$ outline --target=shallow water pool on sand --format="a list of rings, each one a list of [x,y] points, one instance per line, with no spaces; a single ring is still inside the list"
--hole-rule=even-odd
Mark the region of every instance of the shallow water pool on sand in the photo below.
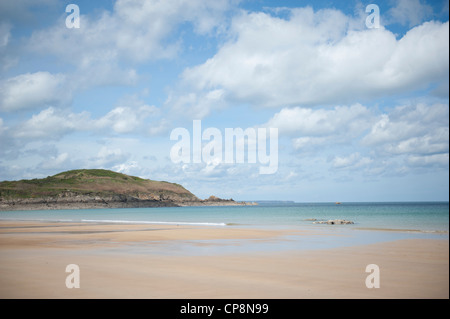
[[[300,250],[309,250],[330,249],[364,245],[406,239],[434,239],[449,240],[448,234],[438,234],[414,232],[402,232],[382,231],[360,230],[349,229],[339,230],[334,229],[329,231],[299,233],[276,237],[256,239],[212,239],[190,240],[150,241],[126,243],[113,247],[104,250],[105,253],[124,252],[132,254],[153,254],[185,256],[261,253],[286,252]]]

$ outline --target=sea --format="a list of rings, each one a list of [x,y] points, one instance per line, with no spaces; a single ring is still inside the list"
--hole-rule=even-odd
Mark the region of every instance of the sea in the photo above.
[[[11,221],[18,220],[25,221],[60,222],[146,224],[150,225],[174,225],[214,227],[225,227],[263,229],[291,229],[305,231],[312,233],[334,235],[332,241],[323,236],[287,237],[275,242],[248,241],[246,245],[239,244],[228,241],[217,241],[223,252],[227,247],[234,252],[238,250],[266,250],[315,249],[366,244],[401,239],[415,238],[448,239],[449,227],[449,202],[379,202],[307,203],[285,202],[258,202],[258,206],[225,206],[137,208],[61,210],[9,211],[0,211],[0,221]],[[353,224],[343,225],[333,225],[313,223],[319,221],[325,221],[332,219],[352,220]],[[189,242],[183,246],[171,247],[180,250],[197,249],[195,253],[201,253],[198,243]]]

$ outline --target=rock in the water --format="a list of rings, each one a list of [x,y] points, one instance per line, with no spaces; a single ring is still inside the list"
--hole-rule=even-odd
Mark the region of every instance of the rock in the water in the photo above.
[[[337,225],[350,224],[354,224],[354,222],[346,220],[336,219],[337,220],[320,221],[316,221],[312,223],[317,224],[322,224]]]

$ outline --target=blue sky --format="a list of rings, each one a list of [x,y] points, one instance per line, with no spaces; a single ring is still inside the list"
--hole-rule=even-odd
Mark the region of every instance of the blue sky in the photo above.
[[[164,0],[83,1],[20,0],[0,2],[0,181],[45,177],[65,170],[83,168],[104,168],[146,178],[180,183],[203,199],[210,195],[241,200],[273,199],[304,202],[329,201],[384,201],[449,200],[449,44],[449,1],[400,0],[362,1]],[[192,132],[193,120],[201,120],[202,128],[217,128],[223,135],[226,128],[278,128],[278,170],[273,174],[259,174],[259,163],[226,163],[218,161],[195,163],[174,163],[169,154],[176,141],[170,140],[171,131],[180,127]],[[72,2],[80,8],[80,28],[67,28],[65,7]],[[367,28],[365,8],[375,3],[380,10],[380,28]]]

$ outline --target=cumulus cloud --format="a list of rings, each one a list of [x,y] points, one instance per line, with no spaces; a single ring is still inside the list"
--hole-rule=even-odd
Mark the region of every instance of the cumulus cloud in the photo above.
[[[182,23],[189,22],[194,25],[194,30],[200,34],[205,34],[217,27],[224,18],[224,12],[230,8],[229,0],[212,1],[192,0],[145,1],[129,0],[118,0],[114,5],[113,11],[104,11],[97,17],[80,14],[80,28],[75,30],[62,27],[63,21],[53,27],[33,33],[30,44],[31,49],[54,54],[67,61],[83,67],[91,66],[95,64],[122,60],[126,61],[141,62],[155,59],[174,57],[181,48],[178,39],[169,40],[170,35]]]
[[[121,164],[127,161],[129,154],[125,153],[121,148],[109,148],[106,146],[101,147],[96,156],[90,157],[87,162],[87,167],[102,168],[109,168],[116,167]]]
[[[48,170],[59,170],[67,166],[67,165],[70,161],[70,157],[68,153],[63,153],[59,154],[56,156],[51,156],[44,161],[39,165],[37,166],[41,169]]]
[[[13,111],[24,110],[43,107],[43,106],[58,105],[65,102],[70,98],[63,88],[65,84],[65,76],[61,74],[52,74],[48,72],[38,72],[34,73],[26,73],[4,80],[0,82],[0,111]]]
[[[375,121],[368,132],[361,138],[359,147],[362,149],[367,149],[376,160],[376,170],[393,168],[398,172],[406,173],[411,171],[418,167],[431,167],[448,169],[449,143],[449,106],[444,104],[435,104],[429,105],[422,103],[414,105],[398,106],[387,112],[378,116],[378,120]]]
[[[50,107],[34,115],[29,119],[13,128],[12,129],[12,136],[17,139],[60,139],[62,136],[71,132],[84,130],[89,121],[89,115],[86,111],[78,114],[66,112]]]
[[[338,144],[349,144],[356,139],[359,139],[376,120],[376,115],[367,107],[360,104],[356,104],[349,106],[336,106],[332,108],[304,108],[300,107],[284,108],[275,114],[268,122],[263,125],[266,127],[275,127],[279,129],[280,136],[287,136],[291,138],[293,148],[303,153],[319,151],[324,147],[332,147]]]
[[[348,156],[337,156],[332,160],[332,164],[333,168],[338,169],[361,169],[361,167],[367,166],[373,162],[373,160],[368,157],[364,157],[362,156],[357,152],[352,154]]]
[[[94,126],[101,128],[112,128],[113,131],[117,133],[128,133],[139,130],[143,124],[145,119],[153,114],[157,113],[157,108],[153,106],[144,105],[137,108],[134,108],[126,106],[120,106],[115,108],[99,119],[95,121]]]
[[[51,107],[45,109],[36,114],[34,114],[27,120],[9,128],[4,128],[0,120],[0,135],[4,130],[8,134],[9,138],[14,140],[23,142],[42,139],[57,140],[71,133],[80,132],[90,132],[94,134],[107,133],[116,134],[135,133],[139,133],[144,136],[148,134],[145,124],[147,119],[158,113],[158,109],[154,106],[142,105],[138,107],[121,106],[114,108],[103,116],[99,118],[93,118],[89,112],[85,111],[79,113],[75,113],[68,110]]]
[[[408,164],[415,167],[443,167],[448,168],[449,166],[449,155],[450,154],[447,153],[443,154],[436,154],[424,156],[409,156],[407,159]]]
[[[449,143],[449,109],[448,105],[440,104],[428,105],[421,103],[421,104],[406,106],[399,106],[394,108],[392,112],[381,115],[378,120],[372,126],[369,133],[361,140],[362,145],[376,148],[381,152],[389,154],[419,154],[448,153]]]
[[[373,29],[355,27],[352,18],[336,10],[322,10],[315,12],[310,8],[291,9],[288,19],[284,19],[262,12],[250,13],[244,12],[233,20],[230,29],[230,40],[222,45],[217,53],[203,64],[188,68],[182,74],[183,85],[190,88],[191,94],[204,95],[211,91],[222,90],[222,98],[229,102],[249,103],[258,107],[277,107],[291,105],[313,106],[315,105],[351,103],[427,87],[433,83],[440,83],[448,78],[449,55],[448,36],[449,28],[448,23],[426,22],[412,29],[401,38],[397,40],[395,35],[385,28]]]
[[[386,14],[387,17],[385,23],[388,24],[398,23],[402,25],[405,25],[410,27],[415,26],[421,23],[433,15],[433,10],[431,6],[423,3],[419,0],[398,0],[396,6],[389,9]]]
[[[264,126],[279,128],[280,136],[290,137],[293,149],[303,156],[330,156],[331,168],[342,171],[357,168],[371,174],[380,174],[396,170],[401,166],[403,171],[423,165],[449,167],[445,161],[449,152],[449,107],[445,104],[430,104],[421,103],[412,105],[392,107],[382,112],[357,104],[350,106],[342,106],[331,108],[284,108],[273,116]]]
[[[142,169],[136,161],[132,161],[124,163],[123,163],[116,165],[112,168],[114,171],[130,175],[138,175],[140,174]]]
[[[165,104],[170,108],[169,116],[183,114],[188,114],[193,119],[200,119],[210,115],[214,111],[216,111],[226,107],[225,98],[225,93],[223,89],[216,89],[205,92],[197,92],[199,93],[192,92],[179,96],[173,93],[171,94]]]
[[[337,106],[333,108],[325,108],[317,109],[297,107],[291,108],[284,108],[270,119],[265,126],[270,127],[277,127],[280,133],[289,135],[296,134],[312,136],[326,136],[343,132],[355,131],[358,132],[365,130],[370,121],[372,112],[366,107],[359,104],[355,104],[351,106]]]
[[[228,11],[231,7],[231,0],[208,1],[196,0],[141,1],[136,0],[117,0],[111,11],[105,10],[92,14],[86,14],[81,5],[80,29],[70,29],[65,27],[66,13],[62,14],[56,22],[49,27],[34,31],[24,47],[34,55],[39,54],[56,57],[60,61],[75,67],[66,86],[55,95],[53,89],[58,83],[52,82],[48,74],[44,80],[43,72],[34,75],[35,82],[48,85],[41,94],[51,101],[39,101],[39,95],[27,94],[22,96],[23,102],[15,96],[8,97],[8,91],[13,89],[9,83],[13,81],[15,87],[26,80],[24,76],[12,79],[7,84],[2,110],[11,110],[15,108],[27,108],[30,104],[37,105],[42,102],[55,102],[54,96],[57,100],[63,91],[70,96],[78,92],[98,86],[111,85],[135,85],[140,78],[135,66],[151,61],[174,58],[183,50],[183,41],[177,32],[180,25],[191,24],[195,33],[202,35],[212,34],[220,29]],[[8,29],[2,27],[0,34],[6,38]],[[32,6],[28,1],[22,1],[24,6]],[[9,58],[8,66],[14,62]]]

